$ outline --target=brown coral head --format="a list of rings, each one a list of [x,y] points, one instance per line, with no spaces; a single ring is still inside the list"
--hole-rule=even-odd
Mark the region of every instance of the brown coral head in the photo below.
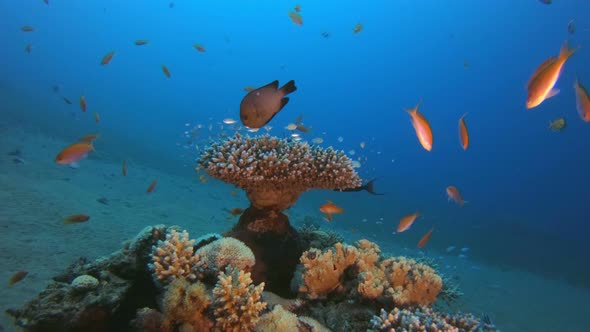
[[[283,188],[279,189],[275,188],[258,188],[255,190],[246,190],[246,194],[253,206],[259,209],[267,209],[279,211],[282,211],[290,207],[295,204],[301,193],[301,191],[288,188]]]

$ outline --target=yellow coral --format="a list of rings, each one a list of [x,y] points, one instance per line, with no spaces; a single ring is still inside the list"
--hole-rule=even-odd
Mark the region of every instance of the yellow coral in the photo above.
[[[266,303],[261,301],[261,296],[264,286],[264,282],[256,286],[252,285],[250,274],[228,266],[225,272],[220,272],[217,283],[213,291],[215,298],[213,305],[216,319],[216,323],[214,331],[225,332],[247,332],[252,330],[259,318],[259,313],[266,308]]]
[[[418,263],[414,260],[403,257],[395,257],[384,260],[381,264],[381,268],[388,281],[390,286],[386,289],[386,296],[392,298],[394,305],[429,305],[434,302],[442,287],[442,280],[431,267]]]
[[[356,263],[359,254],[358,250],[354,247],[337,243],[335,246],[335,253],[331,249],[323,253],[317,249],[313,248],[303,253],[300,260],[305,269],[302,277],[304,283],[300,286],[299,291],[305,293],[307,297],[311,299],[324,298],[331,292],[339,288],[342,275],[347,268]]]
[[[255,257],[251,249],[242,242],[233,238],[228,237],[216,240],[197,250],[196,254],[200,257],[200,261],[201,265],[200,270],[207,275],[216,275],[221,271],[222,271],[229,265],[242,271],[248,272],[255,263]]]
[[[166,282],[170,282],[177,278],[183,277],[192,280],[196,280],[196,275],[190,270],[199,262],[199,257],[194,255],[194,240],[189,240],[189,234],[185,231],[179,234],[175,229],[168,232],[164,241],[158,241],[158,245],[152,247],[152,258],[153,264],[149,264],[158,280]]]
[[[178,329],[186,331],[199,332],[211,331],[213,324],[205,315],[205,311],[209,306],[211,302],[206,286],[200,282],[192,284],[183,278],[179,278],[172,282],[168,287],[163,300],[164,321],[162,325],[162,331],[174,331]]]

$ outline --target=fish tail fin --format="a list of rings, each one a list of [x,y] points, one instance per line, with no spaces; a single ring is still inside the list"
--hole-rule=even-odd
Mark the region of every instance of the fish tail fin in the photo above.
[[[418,103],[417,103],[415,107],[411,108],[406,108],[405,110],[409,115],[417,113],[418,110],[423,101],[421,97]]]
[[[468,114],[468,112],[467,112],[463,114],[460,119],[464,119]]]
[[[559,58],[565,61],[574,54],[579,47],[570,48],[569,45],[569,40],[566,40],[560,50],[559,54]]]
[[[291,80],[281,87],[280,90],[284,93],[282,94],[287,95],[297,90],[297,88],[295,85],[295,84],[294,80]]]
[[[368,192],[373,195],[385,195],[382,193],[376,193],[374,190],[374,182],[375,182],[377,178],[375,178],[366,183],[362,188]]]

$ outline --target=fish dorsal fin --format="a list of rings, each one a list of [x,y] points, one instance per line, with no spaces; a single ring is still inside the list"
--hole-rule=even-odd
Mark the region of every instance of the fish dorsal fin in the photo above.
[[[275,89],[276,91],[278,88],[279,82],[280,81],[276,80],[272,82],[262,87],[262,88],[271,87]]]
[[[531,76],[529,80],[526,85],[527,90],[528,89],[533,80],[542,72],[545,70],[557,60],[557,58],[553,56],[552,56],[540,65]]]

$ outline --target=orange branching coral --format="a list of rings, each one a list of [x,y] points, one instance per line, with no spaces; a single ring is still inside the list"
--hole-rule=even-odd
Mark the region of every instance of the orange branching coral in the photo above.
[[[256,286],[252,285],[250,274],[232,267],[228,266],[225,271],[220,272],[217,283],[213,291],[215,298],[213,304],[216,323],[214,331],[227,332],[245,332],[252,331],[259,318],[259,313],[266,308],[266,303],[261,301],[261,296],[264,286],[264,282]]]
[[[162,325],[162,331],[184,331],[203,332],[211,330],[213,324],[207,317],[205,311],[211,303],[210,297],[206,287],[202,282],[191,283],[182,277],[172,282],[168,287],[163,300],[163,305],[164,321]]]
[[[300,261],[303,265],[305,270],[302,277],[304,284],[299,287],[299,291],[305,294],[309,299],[325,298],[328,294],[337,289],[341,286],[341,277],[346,269],[356,263],[359,253],[355,247],[338,243],[335,246],[335,253],[330,249],[323,253],[319,249],[312,248],[302,254]]]
[[[236,134],[234,137],[222,142],[213,144],[204,152],[199,161],[200,167],[204,168],[210,176],[235,185],[245,190],[249,199],[255,207],[262,209],[283,210],[294,204],[301,193],[311,189],[344,189],[357,187],[363,184],[352,166],[352,160],[347,157],[344,152],[334,150],[330,148],[325,149],[302,142],[297,142],[270,136],[246,137]]]
[[[377,264],[380,258],[379,255],[381,251],[378,245],[365,239],[361,239],[357,243],[360,253],[357,265],[359,273],[358,278],[359,285],[358,283],[357,291],[361,297],[371,299],[376,299],[381,296],[384,290],[387,286],[385,276],[384,274]]]
[[[193,245],[195,240],[189,240],[189,234],[185,231],[178,233],[175,229],[168,232],[164,241],[158,241],[158,245],[152,247],[152,258],[153,264],[150,264],[150,268],[154,271],[156,278],[164,282],[170,282],[177,278],[183,277],[192,280],[196,280],[196,275],[190,271],[199,261],[199,257],[194,255]]]
[[[251,268],[255,263],[255,258],[251,249],[242,242],[234,238],[226,237],[214,241],[203,247],[198,249],[196,253],[200,258],[201,264],[200,268],[201,272],[207,275],[212,275],[217,276],[218,273],[223,270],[229,265],[242,271],[249,272]]]
[[[381,268],[387,279],[389,286],[385,292],[385,296],[393,300],[394,305],[398,306],[405,305],[429,305],[434,302],[442,287],[442,280],[431,267],[425,265],[404,257],[395,257],[384,260],[381,264]]]

